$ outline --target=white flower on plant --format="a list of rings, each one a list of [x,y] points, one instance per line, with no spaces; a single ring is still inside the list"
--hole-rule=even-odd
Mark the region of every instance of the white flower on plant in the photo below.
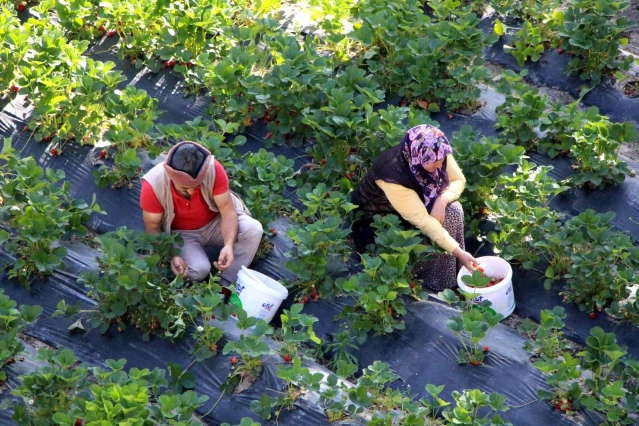
[[[201,332],[205,330],[204,329],[202,326],[198,326],[197,329],[197,330]]]

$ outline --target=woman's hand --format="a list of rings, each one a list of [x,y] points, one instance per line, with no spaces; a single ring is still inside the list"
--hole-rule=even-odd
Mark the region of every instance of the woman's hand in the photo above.
[[[445,218],[445,213],[448,202],[444,197],[440,196],[435,199],[433,207],[430,214],[436,219],[443,225]]]
[[[465,251],[458,247],[451,253],[462,263],[462,264],[471,274],[476,269],[473,265],[479,263],[471,254]]]

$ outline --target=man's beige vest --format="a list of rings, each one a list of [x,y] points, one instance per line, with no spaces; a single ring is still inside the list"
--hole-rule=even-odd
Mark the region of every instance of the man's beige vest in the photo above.
[[[171,225],[175,215],[171,187],[171,180],[165,172],[164,163],[159,163],[148,172],[141,178],[148,182],[153,189],[156,196],[164,209],[162,221],[162,227],[165,232],[171,233]],[[212,197],[213,189],[216,176],[213,156],[211,156],[208,172],[202,184],[202,194],[205,201],[211,210],[215,212],[219,211]]]

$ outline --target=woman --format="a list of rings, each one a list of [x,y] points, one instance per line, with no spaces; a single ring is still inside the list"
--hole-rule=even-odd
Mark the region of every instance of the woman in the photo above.
[[[465,179],[452,155],[452,147],[443,132],[431,125],[420,125],[408,130],[399,145],[384,151],[352,194],[352,202],[359,206],[360,217],[353,225],[353,235],[357,249],[361,254],[368,244],[374,244],[375,235],[371,226],[373,215],[393,213],[401,216],[406,226],[414,225],[447,253],[433,256],[427,261],[419,263],[416,268],[418,278],[424,279],[424,285],[436,291],[455,287],[459,264],[473,272],[473,263],[478,263],[465,249],[463,224],[464,220],[461,204],[457,201],[465,186]]]

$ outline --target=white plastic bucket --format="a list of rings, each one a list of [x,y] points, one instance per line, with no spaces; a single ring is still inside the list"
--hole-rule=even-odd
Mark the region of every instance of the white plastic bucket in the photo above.
[[[264,320],[267,324],[271,321],[281,304],[288,296],[288,290],[277,281],[261,273],[247,268],[243,266],[239,272],[236,284],[236,294],[231,297],[230,303],[237,305],[246,311],[249,317],[254,317]]]
[[[476,288],[467,286],[462,280],[462,276],[470,275],[469,271],[463,266],[458,274],[457,280],[460,290],[475,303],[480,303],[485,300],[489,300],[494,311],[501,314],[506,318],[515,310],[515,304],[514,291],[512,285],[512,268],[508,262],[496,256],[486,256],[484,257],[478,257],[479,264],[484,270],[486,276],[498,278],[504,278],[501,282],[493,286],[485,288]]]

